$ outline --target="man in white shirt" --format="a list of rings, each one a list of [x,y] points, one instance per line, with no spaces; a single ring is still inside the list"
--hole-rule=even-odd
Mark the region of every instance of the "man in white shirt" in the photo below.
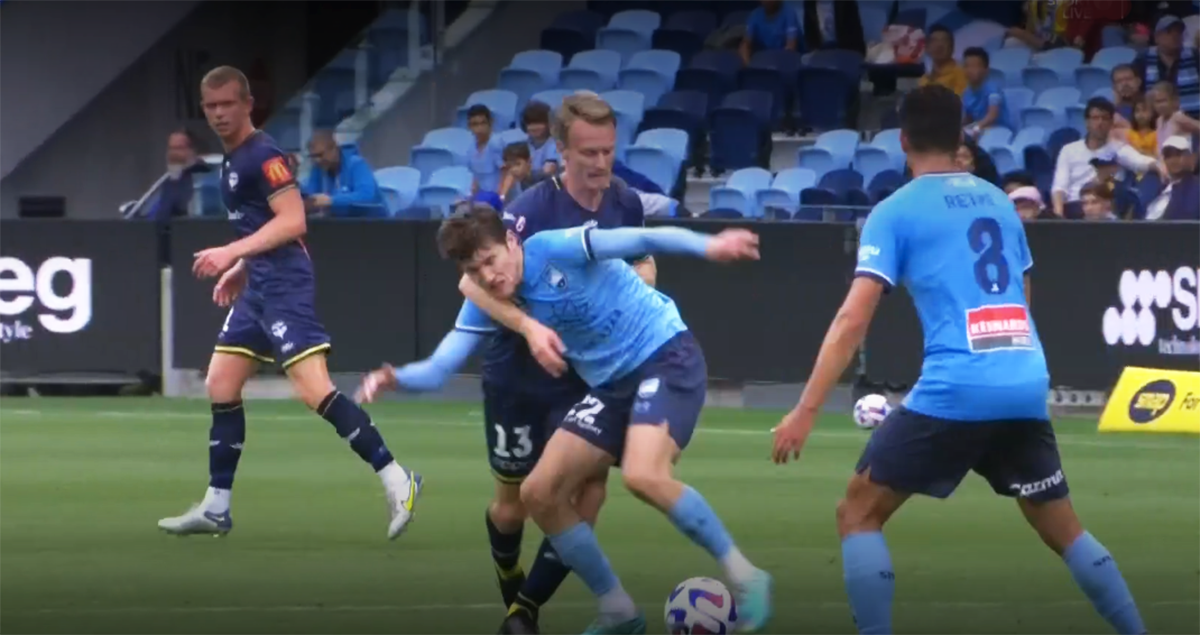
[[[1154,158],[1143,155],[1127,144],[1110,141],[1110,134],[1113,125],[1114,107],[1107,99],[1097,97],[1089,100],[1086,106],[1086,133],[1083,139],[1063,146],[1057,161],[1051,191],[1053,212],[1056,216],[1063,217],[1067,203],[1078,203],[1082,187],[1098,177],[1093,161],[1098,158],[1105,162],[1111,157],[1118,165],[1142,174],[1156,167]]]

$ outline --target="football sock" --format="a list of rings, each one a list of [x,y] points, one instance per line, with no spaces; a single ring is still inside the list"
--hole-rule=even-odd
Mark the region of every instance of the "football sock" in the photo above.
[[[523,531],[523,525],[519,526],[515,533],[504,533],[494,523],[488,510],[485,514],[485,520],[491,548],[491,552],[504,602],[506,607],[510,606],[516,599],[517,592],[521,587],[524,581],[525,575],[519,561]]]
[[[555,551],[549,539],[543,539],[533,564],[528,572],[527,577],[515,601],[517,605],[524,608],[532,614],[536,615],[538,610],[550,599],[569,575],[571,571]]]
[[[325,397],[315,411],[333,425],[338,435],[349,442],[352,449],[377,472],[391,464],[394,460],[377,429],[366,412],[351,400],[336,390]]]
[[[669,511],[669,516],[674,525],[694,542],[706,550],[724,566],[733,580],[743,580],[754,572],[754,568],[736,548],[730,535],[704,497],[691,487],[684,486],[682,494]]]
[[[1142,619],[1127,585],[1114,560],[1106,548],[1089,533],[1084,531],[1063,553],[1063,559],[1077,584],[1089,599],[1099,614],[1121,635],[1138,635],[1146,632]]]
[[[842,554],[845,584],[853,618],[860,634],[878,634],[891,633],[891,612],[894,593],[894,573],[889,551],[882,533],[878,531],[848,535],[842,542]]]
[[[637,615],[637,607],[621,586],[609,562],[601,549],[591,526],[584,522],[580,522],[574,526],[558,534],[549,537],[550,542],[565,564],[572,569],[599,600],[602,622],[611,619],[617,622]]]
[[[203,504],[206,511],[222,513],[229,509],[229,495],[242,451],[245,438],[245,411],[242,401],[211,404],[212,422],[210,429],[209,460],[210,466],[210,488]]]

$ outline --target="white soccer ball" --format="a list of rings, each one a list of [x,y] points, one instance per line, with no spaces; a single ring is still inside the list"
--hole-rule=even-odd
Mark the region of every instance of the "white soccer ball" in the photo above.
[[[684,581],[673,590],[665,605],[665,621],[668,632],[674,635],[719,634],[732,633],[737,619],[736,609],[733,597],[725,585],[716,579],[701,577],[696,577]]]
[[[863,429],[874,429],[882,423],[892,409],[885,396],[878,394],[870,394],[859,399],[855,405],[853,415],[856,425]]]

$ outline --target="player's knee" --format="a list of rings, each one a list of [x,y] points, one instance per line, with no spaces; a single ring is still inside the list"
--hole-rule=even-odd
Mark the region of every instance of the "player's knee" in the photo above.
[[[837,504],[835,513],[839,534],[843,538],[849,534],[877,531],[881,529],[886,519],[875,508],[870,498],[857,491],[852,485],[848,490],[846,496]]]
[[[1069,500],[1064,498],[1050,501],[1037,502],[1026,499],[1018,499],[1018,503],[1027,520],[1045,544],[1057,554],[1062,555],[1071,544],[1083,533],[1084,529]]]
[[[526,479],[522,484],[520,490],[520,502],[530,515],[537,516],[553,508],[556,503],[556,490],[551,480],[547,478],[537,478],[535,474]]]
[[[298,361],[286,369],[296,395],[303,403],[311,409],[316,410],[322,402],[335,388],[328,374],[324,354],[315,354]]]
[[[668,497],[668,490],[673,482],[669,472],[665,473],[658,469],[644,468],[632,466],[623,466],[623,481],[627,489],[636,497],[643,501],[657,506]]]
[[[205,384],[207,395],[212,403],[228,403],[240,400],[243,386],[246,378],[231,369],[214,364],[210,366],[205,379]]]
[[[522,525],[526,518],[526,510],[519,496],[514,498],[494,498],[489,507],[489,514],[492,521],[497,527],[510,533]]]

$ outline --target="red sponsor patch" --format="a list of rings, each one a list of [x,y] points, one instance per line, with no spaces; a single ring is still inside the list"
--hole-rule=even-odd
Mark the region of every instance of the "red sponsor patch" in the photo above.
[[[1032,330],[1026,308],[1021,305],[994,305],[967,310],[967,337],[971,351],[976,352],[1009,349],[1033,349]]]
[[[275,157],[263,163],[262,168],[263,173],[269,184],[273,188],[279,188],[292,182],[293,178],[290,170],[281,157]]]

